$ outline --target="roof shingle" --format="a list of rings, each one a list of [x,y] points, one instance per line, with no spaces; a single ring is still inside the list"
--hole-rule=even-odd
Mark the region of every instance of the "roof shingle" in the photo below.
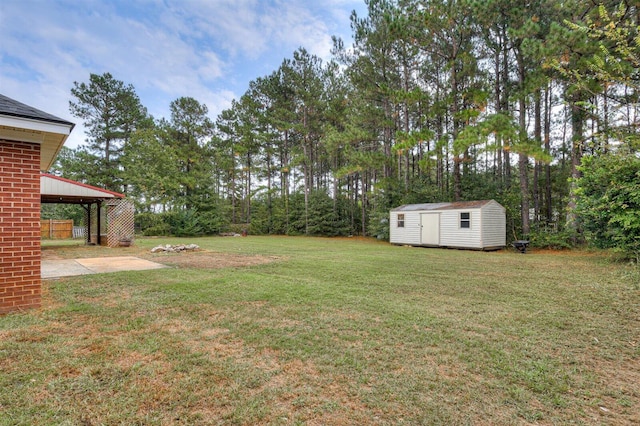
[[[45,121],[68,125],[73,125],[73,123],[32,107],[0,94],[0,115],[10,116]]]

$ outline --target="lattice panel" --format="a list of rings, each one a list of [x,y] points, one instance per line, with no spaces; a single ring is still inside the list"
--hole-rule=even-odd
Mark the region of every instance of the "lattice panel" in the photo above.
[[[89,240],[92,244],[93,243],[97,244],[98,242],[97,238],[99,234],[103,233],[103,229],[98,230],[98,205],[96,203],[89,205],[89,210],[90,222],[88,217],[87,219],[87,223],[90,223],[90,227],[91,233]],[[101,222],[102,228],[104,228],[104,222]]]
[[[109,200],[104,203],[107,211],[107,238],[109,247],[115,247],[125,245],[133,245],[134,241],[134,217],[135,209],[133,203],[125,199],[120,199],[116,200]]]
[[[90,221],[91,216],[91,212],[92,210],[90,205],[85,209],[84,210],[84,225],[85,229],[86,239],[85,243],[89,244],[90,242],[91,244],[91,234],[89,231],[93,232],[93,225]]]

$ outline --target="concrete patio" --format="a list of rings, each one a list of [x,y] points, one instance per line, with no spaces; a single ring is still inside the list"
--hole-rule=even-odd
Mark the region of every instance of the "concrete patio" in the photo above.
[[[92,258],[70,259],[42,260],[41,265],[42,278],[47,279],[90,274],[147,270],[165,268],[168,266],[132,256],[122,256],[120,257],[108,257]]]

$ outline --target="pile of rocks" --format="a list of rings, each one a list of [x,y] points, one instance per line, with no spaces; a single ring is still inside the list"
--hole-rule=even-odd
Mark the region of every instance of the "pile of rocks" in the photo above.
[[[152,253],[163,252],[168,252],[175,253],[187,251],[192,251],[197,250],[201,247],[195,244],[191,244],[185,245],[184,244],[178,245],[171,245],[167,244],[165,245],[161,245],[154,247],[151,251]]]

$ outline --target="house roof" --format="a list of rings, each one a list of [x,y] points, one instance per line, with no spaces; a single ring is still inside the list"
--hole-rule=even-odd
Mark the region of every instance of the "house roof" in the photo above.
[[[41,173],[40,180],[41,203],[61,203],[90,204],[95,202],[104,200],[125,198],[125,195],[86,184],[49,174],[45,173]]]
[[[49,122],[70,125],[74,125],[72,123],[48,113],[22,103],[0,94],[0,114],[18,117],[36,119]]]
[[[447,202],[437,203],[431,203],[415,204],[403,205],[391,210],[394,211],[418,211],[429,210],[433,211],[450,210],[473,209],[480,208],[487,204],[496,201],[492,200],[480,200],[478,201]]]
[[[50,168],[63,145],[75,125],[70,122],[0,94],[0,139],[38,144],[41,145],[41,155],[40,170],[46,170]]]

